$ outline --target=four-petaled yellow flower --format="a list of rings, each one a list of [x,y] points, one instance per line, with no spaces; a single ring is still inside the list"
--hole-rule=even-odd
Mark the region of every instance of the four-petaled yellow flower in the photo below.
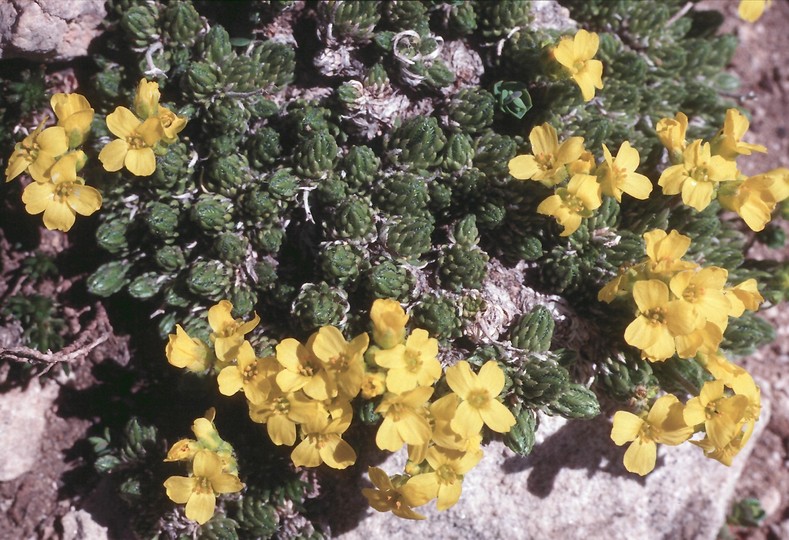
[[[746,395],[726,395],[724,382],[720,380],[706,382],[700,391],[700,395],[691,399],[686,403],[684,411],[684,419],[688,426],[693,426],[703,424],[708,438],[719,449],[725,448],[740,432],[746,409],[750,403]]]
[[[5,171],[6,182],[10,181],[27,170],[34,180],[41,182],[47,181],[46,174],[54,164],[56,159],[67,151],[69,146],[65,129],[61,126],[55,126],[44,129],[45,119],[35,130],[16,145],[14,151],[10,157]]]
[[[620,147],[617,156],[613,158],[607,146],[603,143],[603,150],[605,161],[600,174],[602,191],[603,194],[614,197],[617,201],[621,202],[622,193],[626,193],[637,199],[643,200],[648,198],[653,186],[650,180],[645,176],[635,172],[640,162],[639,152],[630,146],[629,142],[625,141]]]
[[[422,520],[426,517],[415,512],[412,508],[426,504],[434,496],[414,486],[411,480],[400,482],[395,485],[387,474],[378,467],[368,467],[369,477],[375,488],[363,488],[362,492],[372,507],[379,512],[391,511],[394,515],[405,519]]]
[[[695,271],[691,270],[680,272],[671,279],[669,286],[672,293],[682,301],[690,304],[699,320],[712,322],[722,330],[726,330],[731,303],[724,293],[724,288],[728,275],[727,270],[717,267],[709,267]],[[696,322],[696,328],[700,327],[704,323]]]
[[[593,59],[599,47],[599,35],[580,29],[573,38],[566,37],[561,39],[559,43],[552,51],[554,57],[558,63],[564,66],[581,90],[584,101],[589,101],[595,96],[595,89],[603,89],[602,77],[603,65],[601,61]]]
[[[751,278],[724,291],[731,304],[731,310],[729,315],[735,317],[740,317],[746,309],[750,311],[756,311],[764,299],[758,290],[758,286],[755,279]]]
[[[540,182],[547,187],[555,186],[565,180],[568,175],[566,166],[576,162],[584,154],[583,137],[572,137],[559,144],[556,130],[548,122],[542,125],[534,127],[529,136],[533,154],[516,156],[509,161],[509,172],[515,178],[521,180],[531,179]]]
[[[170,476],[164,483],[168,497],[176,503],[181,504],[186,504],[185,512],[187,517],[201,525],[207,522],[214,514],[217,494],[234,493],[240,491],[244,486],[236,476],[223,472],[221,460],[217,454],[204,450],[195,453],[193,467],[193,477]]]
[[[386,386],[388,390],[394,393],[402,393],[418,386],[430,386],[441,376],[441,366],[437,359],[438,351],[438,340],[429,337],[429,333],[422,329],[415,329],[408,337],[406,343],[398,345],[393,348],[375,352],[374,359],[378,365],[387,369]]]
[[[645,356],[651,361],[661,361],[673,356],[676,351],[675,336],[682,336],[690,333],[696,328],[697,320],[693,308],[689,305],[678,300],[670,300],[669,287],[660,280],[646,280],[635,283],[633,290],[633,296],[639,312],[637,318],[626,327],[624,336],[627,343],[642,350]]]
[[[668,168],[661,174],[658,183],[663,189],[664,194],[669,195],[682,194],[683,202],[699,211],[703,210],[710,204],[720,183],[735,180],[737,176],[736,164],[719,155],[712,156],[709,144],[696,139],[683,151],[683,162]]]
[[[450,508],[458,501],[462,491],[463,476],[479,462],[483,454],[481,450],[475,450],[467,452],[442,448],[437,446],[428,448],[426,458],[433,471],[425,473],[412,477],[409,483],[422,492],[430,493],[437,498],[436,508],[440,511]]]
[[[771,215],[777,204],[789,197],[789,171],[785,168],[780,168],[723,185],[718,193],[718,200],[723,208],[736,212],[753,231],[761,231],[771,219]]]
[[[213,358],[213,353],[208,345],[201,340],[190,337],[180,325],[176,323],[176,333],[168,335],[168,343],[165,351],[168,362],[174,366],[180,368],[184,368],[190,371],[197,372],[205,371],[211,366]]]
[[[306,395],[315,400],[326,400],[337,395],[337,387],[334,378],[327,372],[323,363],[312,351],[312,343],[317,336],[313,335],[308,342],[307,346],[302,345],[299,341],[292,338],[287,338],[279,343],[276,347],[276,356],[279,363],[283,368],[276,376],[277,385],[285,392],[303,390]]]
[[[583,174],[576,174],[571,179],[566,188],[557,188],[554,195],[550,196],[541,202],[537,209],[538,213],[555,217],[563,229],[559,236],[569,236],[578,229],[583,218],[590,217],[593,211],[602,205],[601,188],[595,176]]]
[[[101,207],[102,199],[100,192],[92,187],[84,185],[84,179],[77,177],[77,162],[80,158],[81,150],[65,155],[54,164],[49,172],[50,181],[46,182],[35,181],[28,185],[21,196],[27,212],[33,215],[43,212],[43,221],[47,229],[52,230],[68,231],[74,225],[76,214],[88,216],[94,213]]]
[[[213,341],[217,358],[223,362],[231,362],[237,354],[240,347],[244,341],[244,336],[255,328],[260,321],[260,317],[255,313],[252,320],[244,322],[240,319],[234,319],[231,314],[233,306],[228,300],[222,300],[217,304],[208,309],[208,321],[212,331],[209,338]]]
[[[79,94],[74,94],[56,93],[51,97],[50,104],[58,119],[57,125],[63,127],[67,136],[69,144],[69,148],[75,148],[83,143],[90,130],[94,115],[94,111],[85,97]]]
[[[120,106],[107,116],[106,121],[109,130],[119,138],[107,144],[99,154],[99,158],[106,171],[115,172],[125,167],[133,174],[139,176],[150,176],[156,169],[156,160],[153,148],[162,138],[164,134],[162,126],[158,117],[152,117],[142,121],[128,108]]]
[[[330,421],[326,416],[317,415],[308,419],[301,427],[303,439],[290,455],[295,466],[318,467],[322,462],[335,469],[344,469],[356,462],[356,454],[352,447],[340,437],[349,427],[350,419],[346,417],[337,418]]]
[[[506,433],[515,425],[516,420],[512,413],[497,399],[504,386],[505,380],[504,374],[496,361],[490,360],[483,365],[478,374],[473,373],[468,362],[464,360],[446,369],[446,378],[448,386],[462,399],[450,424],[452,429],[463,436],[470,437],[476,434],[481,430],[483,423],[492,430],[499,433]]]
[[[364,370],[363,355],[369,344],[369,338],[366,333],[362,333],[351,341],[347,342],[340,331],[336,327],[329,326],[320,328],[312,343],[312,352],[322,363],[329,375],[333,375],[336,382],[336,387],[346,399],[352,399],[359,393],[364,376]]]
[[[315,417],[328,415],[324,407],[318,402],[309,399],[301,392],[282,392],[273,384],[272,389],[267,399],[259,403],[250,403],[249,410],[249,416],[254,422],[266,424],[268,435],[274,444],[292,446],[296,439],[296,424],[303,424]]]
[[[625,453],[624,460],[625,468],[629,471],[644,476],[653,470],[656,462],[657,444],[678,445],[687,440],[693,434],[693,429],[685,424],[683,416],[683,406],[674,395],[669,394],[661,397],[655,401],[646,417],[642,418],[626,411],[617,411],[614,416],[611,437],[615,444],[620,446],[632,441]]]
[[[431,435],[431,429],[426,417],[424,406],[434,391],[432,387],[418,387],[402,394],[385,393],[380,405],[376,409],[384,418],[376,434],[376,444],[381,450],[398,451],[404,443],[417,446],[428,443]]]
[[[271,388],[270,376],[279,368],[275,358],[257,358],[251,345],[248,341],[244,341],[238,351],[236,358],[237,364],[223,368],[217,378],[219,392],[227,396],[233,395],[241,389],[249,401],[254,404],[262,402],[267,398]]]

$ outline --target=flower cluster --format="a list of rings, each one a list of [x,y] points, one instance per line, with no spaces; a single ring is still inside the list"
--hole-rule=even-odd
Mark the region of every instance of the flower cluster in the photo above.
[[[573,38],[568,37],[562,38],[557,46],[551,50],[551,55],[564,69],[580,88],[584,101],[589,101],[595,96],[595,89],[603,89],[602,74],[603,66],[601,61],[593,59],[599,47],[599,38],[597,34],[580,29]]]
[[[738,170],[736,160],[738,156],[749,155],[753,152],[766,152],[766,148],[761,145],[743,142],[742,138],[748,129],[749,123],[746,117],[736,109],[728,109],[723,127],[716,136],[709,141],[698,139],[688,143],[685,138],[688,121],[687,116],[680,112],[673,118],[664,118],[657,123],[657,135],[668,150],[672,165],[662,172],[658,182],[667,196],[681,194],[683,203],[699,211],[704,210],[716,197],[722,207],[737,213],[753,231],[761,231],[770,220],[771,214],[777,203],[789,197],[789,169],[778,168],[753,176],[746,176]]]
[[[747,310],[755,311],[763,300],[755,280],[750,279],[731,287],[726,286],[728,273],[725,269],[713,266],[703,268],[694,262],[682,260],[690,245],[690,238],[673,231],[653,230],[644,234],[647,258],[643,261],[623,270],[599,292],[598,299],[609,303],[617,299],[633,298],[636,317],[625,329],[625,342],[641,350],[642,357],[652,362],[661,362],[673,357],[698,359],[714,379],[704,385],[699,395],[683,405],[675,395],[665,395],[656,400],[649,411],[640,417],[622,410],[615,415],[612,438],[619,446],[633,440],[625,455],[625,467],[643,476],[654,468],[657,443],[676,445],[688,440],[695,432],[705,432],[705,439],[693,442],[703,448],[706,455],[727,464],[748,440],[758,415],[760,401],[758,388],[746,371],[730,363],[717,351],[730,317],[739,317]]]
[[[156,154],[166,152],[166,146],[176,141],[178,133],[183,130],[186,124],[186,118],[175,115],[172,111],[159,104],[160,94],[158,83],[142,79],[139,83],[134,101],[134,112],[123,106],[119,106],[107,116],[106,121],[109,131],[118,138],[105,145],[98,157],[105,170],[112,172],[118,171],[125,167],[131,173],[138,176],[150,176],[156,169]]]
[[[729,361],[718,353],[708,355],[699,354],[698,358],[714,379],[704,384],[698,396],[694,396],[684,404],[674,395],[668,393],[656,399],[649,410],[637,415],[627,411],[618,411],[614,416],[611,438],[618,445],[630,444],[624,455],[624,463],[626,470],[644,476],[655,468],[657,444],[678,445],[688,440],[703,450],[705,456],[730,466],[733,459],[749,440],[761,410],[760,390],[748,372]],[[689,440],[696,434],[702,435],[693,440]]]
[[[602,194],[613,197],[620,202],[624,193],[638,199],[647,199],[652,191],[652,184],[647,177],[636,172],[640,162],[639,152],[626,141],[620,146],[616,156],[603,144],[604,162],[596,164],[593,155],[584,148],[582,137],[571,137],[560,144],[556,130],[546,123],[532,129],[529,137],[533,154],[517,156],[509,161],[509,172],[515,178],[521,180],[533,180],[555,190],[553,195],[543,200],[537,209],[538,213],[555,217],[563,229],[561,236],[568,236],[577,230],[583,218],[590,217],[602,203]]]
[[[185,510],[186,517],[202,525],[211,519],[214,514],[217,494],[234,493],[240,491],[244,486],[238,478],[238,469],[232,446],[221,438],[213,422],[214,412],[212,408],[204,418],[195,419],[192,428],[196,439],[181,439],[173,445],[166,456],[165,462],[180,461],[189,462],[191,471],[189,477],[171,476],[164,483],[167,495],[173,502],[186,505]]]
[[[17,144],[9,160],[5,173],[7,183],[26,171],[33,180],[23,191],[22,198],[26,211],[32,215],[43,213],[43,222],[48,230],[68,231],[73,226],[77,214],[89,216],[99,209],[102,203],[102,197],[98,190],[85,184],[85,180],[78,175],[87,162],[87,155],[79,148],[89,135],[94,112],[86,98],[79,94],[54,94],[50,102],[57,118],[57,125],[45,128],[48,118],[44,119],[34,131]]]
[[[371,309],[373,345],[365,332],[348,342],[336,327],[323,326],[303,343],[288,337],[277,344],[275,355],[259,359],[244,336],[260,322],[257,316],[249,322],[231,318],[232,304],[225,299],[209,309],[208,316],[213,347],[188,335],[179,325],[170,337],[165,354],[172,365],[198,372],[217,370],[219,391],[227,397],[241,391],[247,400],[251,420],[266,425],[269,438],[277,445],[295,446],[290,456],[295,466],[316,467],[323,463],[341,470],[356,462],[356,451],[342,438],[353,418],[352,399],[378,400],[374,411],[383,417],[375,438],[379,449],[395,452],[407,444],[409,459],[405,474],[390,478],[379,469],[370,468],[371,479],[377,489],[364,490],[373,508],[408,518],[423,519],[411,509],[436,499],[439,511],[453,506],[460,496],[463,477],[481,458],[482,425],[503,434],[516,423],[513,414],[497,399],[504,386],[504,373],[495,361],[489,361],[475,374],[466,360],[446,369],[446,380],[451,392],[432,402],[433,386],[442,374],[437,340],[419,327],[407,334],[408,316],[396,300],[376,300]]]

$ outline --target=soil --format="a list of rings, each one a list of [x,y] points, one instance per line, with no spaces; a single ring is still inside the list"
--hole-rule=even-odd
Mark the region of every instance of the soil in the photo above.
[[[0,483],[0,533],[5,538],[62,538],[59,518],[75,507],[90,505],[91,494],[98,490],[89,460],[90,452],[84,439],[93,421],[89,407],[76,411],[79,391],[95,383],[97,366],[129,357],[128,339],[110,333],[110,338],[91,351],[86,360],[75,366],[71,376],[59,380],[63,385],[60,396],[47,415],[46,440],[39,463],[32,471],[13,481]],[[776,0],[761,20],[754,24],[739,21],[734,0],[707,0],[701,4],[724,11],[728,15],[723,29],[733,31],[740,37],[741,45],[734,58],[732,71],[742,79],[742,87],[734,96],[752,115],[749,140],[768,146],[768,155],[755,155],[742,167],[750,174],[789,164],[789,70],[785,64],[786,52],[789,48],[789,1]],[[748,497],[759,498],[767,517],[758,528],[730,528],[737,538],[774,539],[789,538],[789,408],[784,405],[789,399],[789,307],[784,304],[765,310],[762,315],[777,328],[777,340],[742,362],[761,384],[772,405],[772,412],[767,428],[759,440],[737,487],[735,501]],[[0,298],[5,297],[10,286],[7,278],[20,262],[9,254],[9,244],[0,238]],[[90,317],[81,312],[82,306],[73,310],[66,342],[76,337],[80,329],[90,327]],[[43,234],[41,249],[60,251],[63,236]],[[14,380],[14,374],[0,369],[0,391]],[[53,294],[66,294],[70,283],[60,282],[53,284]],[[111,517],[96,511],[93,516],[104,526]],[[789,257],[789,251],[762,253],[770,257]],[[0,346],[7,346],[6,336],[0,336]]]

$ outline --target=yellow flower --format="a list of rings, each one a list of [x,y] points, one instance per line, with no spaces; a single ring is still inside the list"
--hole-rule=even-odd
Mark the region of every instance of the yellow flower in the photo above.
[[[165,462],[182,461],[192,461],[197,453],[201,448],[197,441],[190,439],[182,439],[173,444],[166,457],[164,460]]]
[[[718,349],[723,337],[723,329],[712,321],[708,321],[704,324],[687,335],[675,336],[675,342],[677,354],[680,358],[691,358],[695,357],[697,353],[710,354],[714,353]]]
[[[251,321],[244,322],[240,319],[233,319],[232,314],[233,304],[225,299],[208,309],[208,321],[212,331],[210,338],[213,342],[217,358],[223,362],[230,362],[235,358],[241,345],[245,341],[244,336],[255,328],[261,320],[256,313]]]
[[[726,328],[731,305],[723,290],[728,276],[727,269],[712,266],[696,271],[691,270],[678,273],[671,280],[669,286],[672,293],[682,301],[690,304],[699,320],[714,322],[723,332]],[[700,327],[702,323],[699,323],[695,326]]]
[[[310,339],[306,347],[293,338],[287,338],[276,346],[276,356],[279,363],[284,369],[277,374],[276,379],[277,385],[285,392],[303,390],[306,395],[313,399],[321,401],[326,400],[337,395],[337,387],[333,377],[327,372],[324,365],[319,358],[312,353],[312,343],[317,336],[315,333]]]
[[[385,381],[386,377],[385,373],[377,371],[366,371],[362,380],[362,383],[360,391],[362,398],[369,400],[383,394],[386,389]]]
[[[540,182],[547,187],[555,186],[567,178],[566,166],[575,162],[584,154],[583,137],[571,137],[559,145],[557,131],[548,122],[542,125],[534,127],[530,133],[529,138],[531,144],[533,155],[519,155],[509,161],[509,172],[515,178],[521,180],[533,179]]]
[[[422,445],[429,441],[431,434],[431,428],[425,416],[424,405],[433,393],[433,387],[418,387],[410,391],[400,394],[385,393],[380,405],[376,409],[384,418],[376,434],[376,444],[381,450],[398,451],[404,443],[411,445]]]
[[[386,387],[391,392],[399,394],[419,386],[431,386],[441,375],[441,366],[437,359],[438,351],[438,340],[429,337],[429,333],[422,329],[415,329],[408,337],[405,345],[400,344],[390,349],[377,351],[374,356],[375,362],[380,366],[388,369],[386,377]]]
[[[60,126],[56,126],[44,129],[45,119],[35,130],[16,145],[14,151],[10,157],[5,171],[6,182],[10,181],[27,170],[34,180],[41,182],[46,181],[45,174],[54,164],[56,159],[68,150],[68,139],[65,129]]]
[[[452,429],[451,425],[461,401],[458,395],[452,391],[429,405],[430,415],[434,425],[431,440],[435,444],[444,448],[463,451],[465,452],[479,449],[481,443],[482,437],[480,433],[469,436],[465,436],[458,433]]]
[[[740,432],[728,443],[724,447],[720,448],[715,445],[707,435],[701,441],[689,441],[693,444],[701,448],[704,452],[705,457],[714,459],[727,466],[731,466],[734,458],[742,449],[748,441],[744,432]]]
[[[213,354],[209,346],[199,339],[190,337],[180,325],[176,323],[176,333],[168,335],[168,343],[165,350],[167,359],[170,364],[179,368],[185,368],[189,371],[198,372],[204,371],[209,368],[212,363],[213,358]]]
[[[221,394],[228,396],[233,395],[242,389],[245,396],[251,403],[260,403],[266,399],[271,389],[271,383],[270,376],[278,370],[279,366],[274,357],[262,358],[257,358],[251,344],[245,340],[239,348],[236,358],[237,364],[223,368],[217,377],[218,387]]]
[[[160,92],[158,83],[149,81],[143,78],[138,85],[134,100],[134,111],[137,116],[145,120],[151,117],[157,117],[159,108]]]
[[[363,355],[369,344],[369,338],[367,334],[363,333],[353,339],[350,343],[345,340],[341,332],[335,327],[330,326],[320,328],[312,343],[311,351],[323,364],[328,373],[334,376],[336,387],[348,400],[354,398],[360,391],[364,375]]]
[[[139,176],[149,176],[155,171],[156,165],[155,154],[153,148],[162,138],[163,130],[158,117],[149,118],[143,122],[128,109],[124,107],[117,107],[114,112],[109,114],[105,120],[110,131],[119,138],[107,144],[100,152],[99,159],[106,170],[110,172],[118,171],[125,166],[132,174]]]
[[[668,149],[672,161],[681,161],[681,157],[686,147],[686,135],[688,123],[688,117],[683,113],[679,111],[674,119],[668,118],[664,118],[659,121],[656,128],[657,135],[664,147]]]
[[[644,233],[643,237],[645,241],[645,250],[648,258],[646,268],[648,277],[668,277],[679,271],[693,269],[697,267],[696,263],[680,260],[686,254],[691,242],[690,238],[673,230],[668,233],[660,229],[655,229]]]
[[[696,140],[689,145],[683,153],[683,163],[669,167],[660,176],[658,183],[663,189],[665,195],[675,195],[681,193],[683,202],[699,211],[704,210],[712,200],[719,183],[736,180],[737,174],[736,164],[719,155],[711,156],[710,143],[704,143],[700,140]]]
[[[674,395],[669,394],[661,397],[655,401],[646,417],[642,418],[626,411],[619,411],[614,414],[611,436],[613,442],[619,446],[632,441],[624,456],[624,466],[629,471],[644,476],[653,470],[656,462],[657,443],[672,445],[677,445],[687,440],[693,434],[693,429],[685,424],[683,416],[683,406]]]
[[[758,310],[759,305],[765,300],[759,292],[756,280],[752,278],[724,291],[731,304],[730,316],[741,317],[745,310],[754,311]]]
[[[158,108],[158,116],[163,132],[163,142],[170,144],[177,140],[177,136],[185,127],[187,122],[186,117],[178,116],[170,110],[160,105]]]
[[[767,153],[767,149],[762,145],[746,143],[741,141],[741,139],[747,131],[749,126],[749,122],[747,118],[736,109],[731,108],[727,110],[723,128],[719,136],[713,142],[715,153],[729,160],[733,160],[739,155],[749,155],[753,152]]]
[[[72,152],[59,159],[52,167],[49,173],[51,181],[47,182],[33,182],[26,187],[22,195],[22,200],[25,204],[26,211],[32,215],[44,212],[43,221],[47,229],[52,230],[68,231],[74,225],[76,213],[88,217],[100,208],[102,201],[101,195],[95,188],[84,185],[84,180],[78,177],[76,168],[80,152]]]
[[[614,197],[617,201],[621,202],[622,193],[626,193],[637,199],[647,199],[652,190],[652,182],[645,176],[635,172],[640,162],[638,151],[630,146],[629,142],[625,140],[620,147],[615,159],[604,143],[603,148],[605,163],[602,169],[601,185],[603,194]]]
[[[405,338],[405,328],[409,318],[400,304],[395,299],[376,299],[373,303],[370,314],[373,326],[373,340],[377,346],[383,349],[388,349],[403,342]]]
[[[186,504],[185,512],[187,518],[197,522],[201,525],[207,522],[214,514],[217,494],[232,493],[240,491],[244,486],[236,476],[223,472],[220,458],[213,452],[203,450],[194,455],[193,476],[189,477],[171,476],[164,483],[167,495],[172,501],[178,504]]]
[[[323,463],[335,469],[344,469],[356,462],[356,454],[352,447],[341,438],[341,434],[348,429],[351,420],[343,417],[331,420],[324,416],[312,416],[301,427],[304,439],[294,449],[291,454],[292,461],[295,466],[316,467]]]
[[[583,218],[591,216],[593,210],[597,209],[602,203],[601,194],[601,188],[595,176],[582,174],[576,174],[571,179],[567,188],[557,188],[555,194],[542,201],[537,209],[538,213],[555,217],[563,229],[559,236],[568,236],[577,230]]]
[[[753,231],[761,231],[771,219],[771,215],[777,203],[789,197],[786,169],[776,169],[769,172],[749,177],[741,181],[729,183],[722,187],[718,195],[718,200],[723,208],[736,212]]]
[[[450,424],[454,431],[466,437],[471,437],[479,433],[484,422],[491,430],[500,433],[506,433],[515,425],[516,420],[512,413],[497,399],[504,386],[505,380],[504,374],[495,360],[490,360],[483,365],[478,374],[473,373],[468,362],[464,360],[446,369],[446,379],[449,386],[462,400]]]
[[[416,488],[410,480],[403,482],[398,482],[396,486],[384,471],[376,467],[368,467],[369,477],[375,488],[363,488],[362,492],[372,507],[379,512],[391,511],[395,515],[404,519],[423,520],[424,516],[413,511],[413,507],[425,505],[433,496]]]
[[[412,477],[408,483],[421,492],[432,494],[437,497],[436,508],[440,511],[450,508],[458,501],[462,491],[462,482],[465,474],[480,462],[483,454],[481,450],[466,452],[441,448],[436,445],[427,450],[427,460],[433,471]]]
[[[633,296],[639,312],[637,318],[626,327],[624,336],[627,343],[642,350],[650,361],[661,361],[673,356],[676,351],[674,337],[691,333],[696,327],[697,320],[692,307],[678,300],[669,301],[669,289],[663,281],[655,280],[638,281],[633,288]]]
[[[595,96],[595,89],[603,89],[602,75],[603,67],[602,62],[593,59],[599,47],[599,38],[597,34],[580,29],[573,38],[566,37],[561,39],[560,43],[553,49],[552,54],[559,64],[564,66],[581,90],[584,101],[589,101]]]
[[[56,93],[51,97],[50,104],[58,119],[58,125],[64,128],[70,148],[75,148],[83,143],[90,130],[94,115],[94,111],[85,97],[79,94],[74,94]]]
[[[760,18],[767,7],[771,4],[772,0],[740,0],[738,11],[739,16],[745,21],[753,23]]]
[[[260,403],[255,404],[249,403],[249,416],[254,422],[266,424],[268,434],[274,444],[292,446],[296,439],[296,424],[302,424],[317,416],[326,416],[327,412],[320,403],[308,398],[301,392],[282,392],[274,386],[267,399]]]
[[[704,424],[706,435],[715,447],[721,449],[727,446],[738,433],[742,425],[745,411],[749,403],[748,397],[744,395],[727,396],[724,391],[724,382],[720,380],[706,382],[700,391],[700,395],[689,400],[685,406],[684,415],[685,422],[690,426]]]

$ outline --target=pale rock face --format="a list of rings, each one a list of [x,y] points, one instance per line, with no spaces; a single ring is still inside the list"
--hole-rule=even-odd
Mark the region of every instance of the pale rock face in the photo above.
[[[0,3],[0,58],[19,57],[40,60],[63,60],[86,55],[90,42],[101,33],[100,24],[106,14],[104,0],[12,0]]]
[[[14,480],[32,469],[36,464],[40,454],[40,449],[46,426],[46,413],[51,409],[58,394],[58,385],[51,380],[42,386],[37,380],[33,380],[26,389],[15,388],[0,395],[0,467],[0,482]]]
[[[730,468],[704,457],[700,449],[690,444],[673,447],[659,446],[657,468],[644,478],[627,472],[621,463],[625,448],[615,446],[610,438],[611,422],[602,417],[589,421],[569,421],[542,415],[534,452],[526,458],[515,455],[500,443],[494,442],[484,448],[485,456],[476,468],[466,475],[460,500],[455,507],[438,513],[432,504],[415,509],[427,517],[427,521],[408,521],[370,509],[352,508],[347,521],[334,524],[333,533],[345,540],[380,538],[403,540],[419,538],[467,539],[512,538],[602,538],[613,540],[640,538],[687,538],[714,540],[723,523],[735,486],[756,440],[769,420],[769,410],[766,403],[752,439]],[[389,474],[401,473],[406,457],[401,451],[378,465]],[[346,500],[362,506],[364,499],[349,491],[363,486],[346,486]]]

